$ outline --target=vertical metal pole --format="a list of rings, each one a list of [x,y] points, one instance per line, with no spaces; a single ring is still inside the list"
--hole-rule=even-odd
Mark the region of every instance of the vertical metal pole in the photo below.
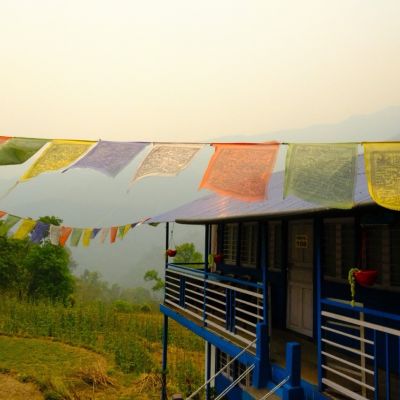
[[[168,316],[164,315],[163,324],[163,339],[162,360],[162,387],[161,400],[167,400],[167,370],[168,338]]]
[[[168,318],[165,314],[163,317],[163,325],[162,348],[162,387],[161,400],[167,400],[167,365],[168,343]],[[167,221],[166,225],[166,229],[165,248],[167,250],[169,246],[169,224]],[[165,275],[168,264],[168,256],[165,252]],[[164,292],[164,302],[165,300],[165,290]]]
[[[203,292],[203,319],[204,327],[206,324],[206,320],[207,314],[206,316],[207,295],[207,289],[208,267],[208,263],[209,245],[209,241],[210,229],[208,224],[206,224],[205,227],[205,232],[204,263],[204,271]]]
[[[322,226],[322,222],[321,218],[317,217],[314,224],[314,242],[315,266],[316,270],[315,274],[316,282],[316,312],[317,314],[315,319],[317,324],[316,330],[317,340],[317,353],[318,375],[318,387],[319,391],[323,391],[322,382],[322,338],[321,325],[322,321],[321,310],[321,297],[322,293],[321,286],[322,282],[321,259],[322,233],[323,235]]]
[[[211,375],[211,344],[208,342],[206,342],[207,349],[206,350],[206,382],[210,379]],[[210,389],[210,384],[209,382],[206,386],[206,394],[205,399],[208,400],[210,399],[210,394],[211,396]]]

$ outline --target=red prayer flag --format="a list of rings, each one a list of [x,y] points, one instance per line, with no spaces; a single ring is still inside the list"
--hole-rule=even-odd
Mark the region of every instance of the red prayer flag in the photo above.
[[[68,227],[66,227],[62,226],[61,229],[59,239],[59,245],[63,247],[65,247],[64,246],[72,231],[72,228]]]
[[[7,214],[6,212],[2,211],[0,211],[0,218],[1,218]]]
[[[215,152],[210,161],[199,188],[206,188],[216,192],[222,195],[234,197],[244,201],[260,201],[266,199],[267,185],[273,170],[279,148],[279,142],[268,142],[263,144],[254,143],[232,144],[212,144],[215,148]]]

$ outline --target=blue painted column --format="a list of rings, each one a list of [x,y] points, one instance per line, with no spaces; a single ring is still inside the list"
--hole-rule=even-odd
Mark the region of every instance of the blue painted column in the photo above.
[[[288,381],[284,386],[283,395],[283,400],[304,400],[304,391],[301,385],[301,348],[299,343],[295,342],[288,342],[286,345],[286,374],[290,377]]]
[[[257,338],[256,356],[258,361],[254,370],[253,379],[253,385],[258,388],[265,387],[271,375],[270,371],[269,352],[269,345],[268,322],[269,318],[268,289],[267,260],[267,225],[263,223],[260,230],[260,263],[262,274],[263,309],[263,322],[257,324],[256,332]]]

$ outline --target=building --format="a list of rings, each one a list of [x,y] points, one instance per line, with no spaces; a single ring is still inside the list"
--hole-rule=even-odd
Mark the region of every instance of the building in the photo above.
[[[164,336],[168,335],[168,318],[173,319],[206,341],[206,382],[214,377],[206,386],[215,385],[216,399],[264,399],[273,390],[273,396],[289,399],[400,399],[400,213],[379,207],[369,196],[362,165],[360,165],[355,194],[356,206],[350,210],[329,209],[291,197],[282,200],[283,172],[274,173],[270,183],[269,198],[266,202],[248,203],[211,195],[154,218],[151,222],[166,222],[166,245],[168,249],[168,222],[203,225],[205,229],[205,254],[218,254],[215,258],[196,268],[173,264],[167,258],[165,273],[166,283],[165,298],[160,307],[164,317]],[[375,285],[366,287],[356,284],[355,305],[351,305],[351,294],[348,279],[349,268],[378,271]],[[164,337],[164,351],[163,368],[167,367],[167,342]]]

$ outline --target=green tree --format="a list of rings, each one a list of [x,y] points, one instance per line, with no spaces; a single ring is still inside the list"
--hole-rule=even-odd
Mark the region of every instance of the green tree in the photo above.
[[[194,244],[192,243],[183,243],[183,244],[176,246],[176,249],[177,253],[173,260],[175,264],[176,263],[199,263],[203,262],[203,257],[201,253],[197,251]],[[190,265],[193,266],[197,266],[195,265]]]
[[[152,288],[153,291],[158,291],[164,288],[165,287],[165,283],[163,279],[159,277],[158,271],[154,270],[147,270],[144,276],[144,280],[147,282],[153,281],[154,282],[154,286]]]
[[[29,276],[28,291],[28,296],[33,299],[42,298],[48,298],[54,301],[66,301],[68,297],[74,291],[74,279],[69,268],[70,259],[68,254],[63,247],[53,245],[49,242],[45,242],[41,245],[32,246],[24,262],[26,268]]]
[[[17,240],[2,236],[0,238],[0,289],[10,292],[21,297],[39,298],[44,297],[49,298],[54,301],[59,300],[65,301],[72,292],[74,287],[74,279],[70,271],[71,259],[68,251],[60,246],[54,246],[47,239],[39,244],[32,243],[27,240]],[[60,224],[62,220],[55,217],[41,217],[41,221],[47,223]]]

